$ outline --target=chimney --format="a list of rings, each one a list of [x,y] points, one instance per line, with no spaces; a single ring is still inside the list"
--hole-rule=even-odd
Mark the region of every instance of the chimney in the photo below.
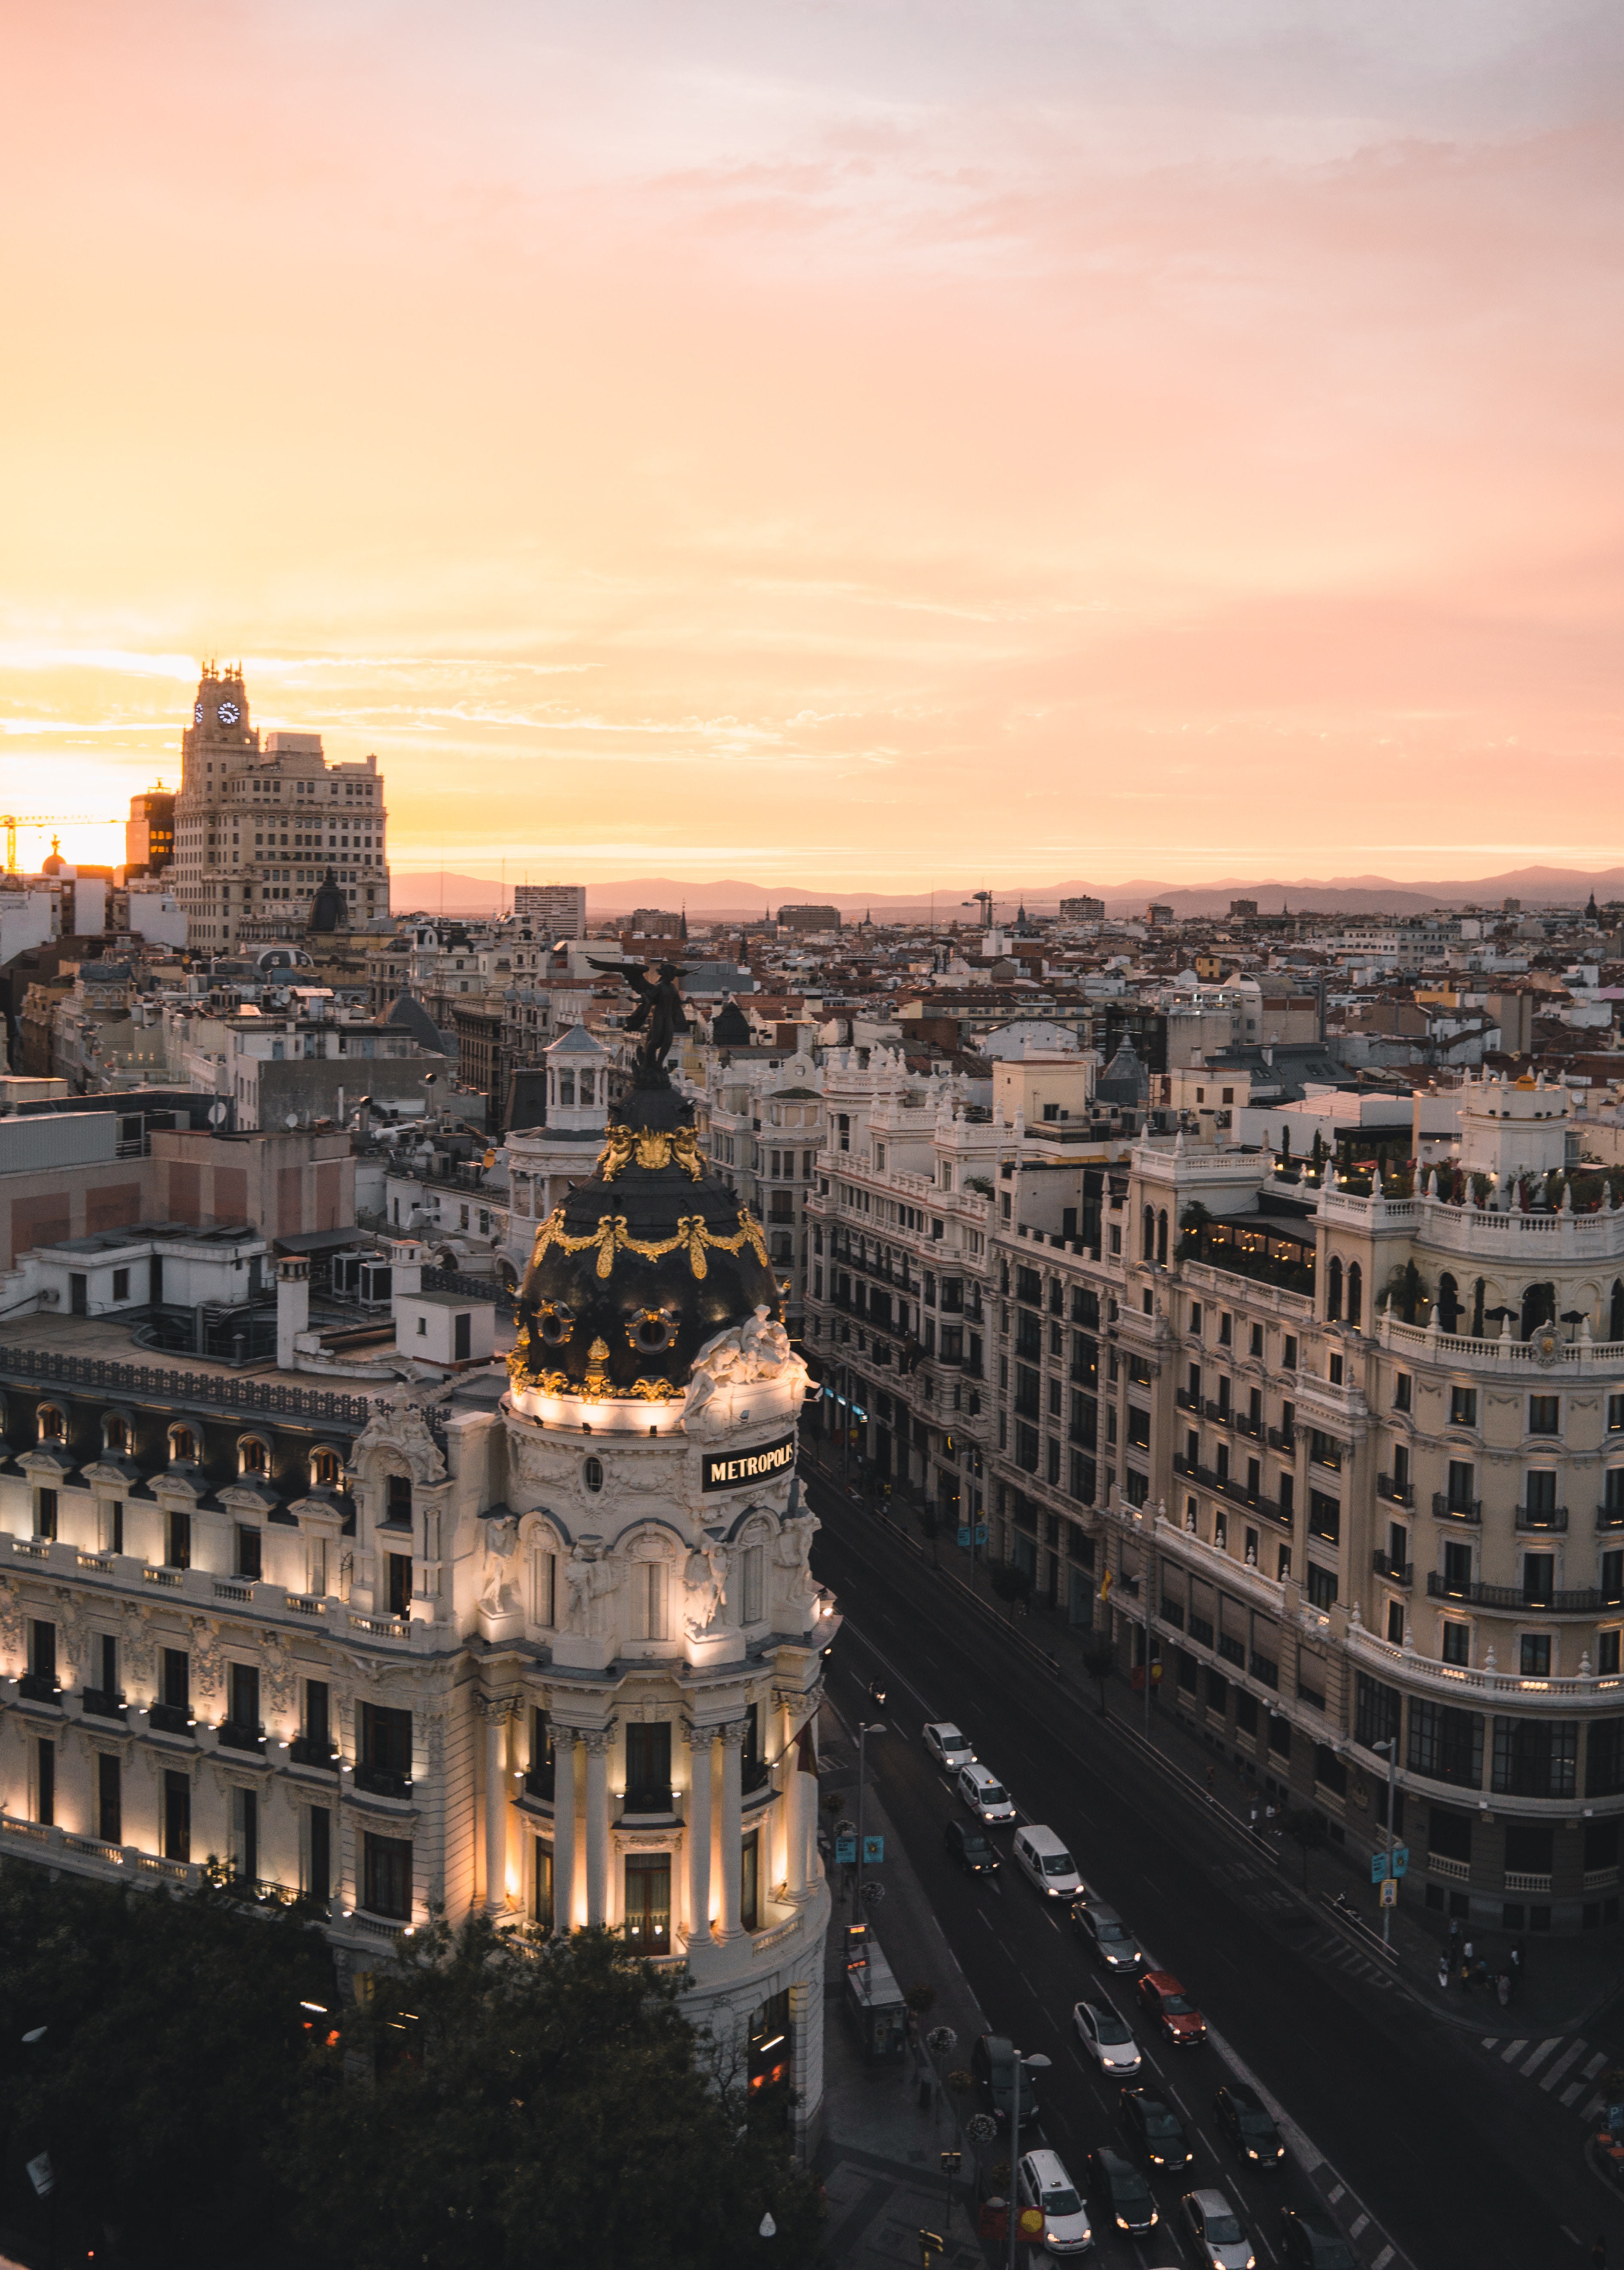
[[[391,1291],[396,1295],[403,1294],[415,1294],[420,1291],[424,1249],[421,1240],[412,1237],[397,1237],[388,1240],[391,1266]]]
[[[277,1357],[279,1369],[295,1369],[295,1338],[308,1329],[309,1302],[309,1262],[302,1257],[283,1257],[278,1259],[277,1279]]]

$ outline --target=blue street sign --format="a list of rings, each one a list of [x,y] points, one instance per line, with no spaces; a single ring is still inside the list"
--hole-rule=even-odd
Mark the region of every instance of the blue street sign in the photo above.
[[[1377,1852],[1371,1856],[1371,1881],[1378,1885],[1390,1875],[1396,1879],[1406,1873],[1409,1857],[1408,1848],[1400,1845],[1393,1847],[1390,1852]]]
[[[863,1838],[863,1858],[865,1867],[882,1864],[884,1858],[884,1836],[870,1835]]]
[[[1403,1876],[1406,1873],[1409,1857],[1408,1847],[1398,1845],[1393,1848],[1390,1854],[1391,1874],[1396,1878]]]
[[[842,1836],[835,1840],[835,1858],[838,1863],[855,1864],[857,1855],[857,1843],[855,1836]]]
[[[975,1527],[975,1540],[977,1546],[985,1546],[988,1541],[988,1525],[984,1523],[978,1523]]]
[[[1370,1857],[1371,1881],[1375,1884],[1380,1884],[1388,1876],[1388,1855],[1384,1852],[1376,1852]]]
[[[960,1524],[957,1530],[957,1543],[960,1549],[968,1549],[971,1544],[972,1533],[969,1525]]]

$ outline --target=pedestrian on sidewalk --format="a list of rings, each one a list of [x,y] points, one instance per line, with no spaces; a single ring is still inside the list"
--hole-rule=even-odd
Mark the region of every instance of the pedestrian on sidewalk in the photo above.
[[[1457,1957],[1461,1934],[1461,1926],[1458,1918],[1451,1919],[1449,1928],[1448,1938],[1448,1949],[1450,1960],[1452,1963]]]
[[[1210,1801],[1215,1795],[1214,1769],[1209,1762],[1205,1769],[1205,1786]]]
[[[1495,1983],[1497,1997],[1500,2005],[1502,2008],[1508,2006],[1510,1991],[1510,1980],[1508,1973],[1502,1971],[1497,1977]]]
[[[1447,1992],[1450,1984],[1450,1958],[1447,1953],[1441,1953],[1438,1964],[1438,1982],[1441,1991]]]
[[[1524,1959],[1524,1941],[1520,1936],[1514,1941],[1509,1958],[1510,1968],[1513,1987],[1519,1985],[1523,1973]]]

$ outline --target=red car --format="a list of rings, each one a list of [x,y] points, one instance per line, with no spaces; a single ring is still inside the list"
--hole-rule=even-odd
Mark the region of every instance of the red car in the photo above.
[[[1207,2038],[1205,2021],[1177,1979],[1167,1971],[1149,1971],[1139,1979],[1137,1991],[1148,2015],[1160,2028],[1169,2042],[1177,2046],[1200,2045]]]

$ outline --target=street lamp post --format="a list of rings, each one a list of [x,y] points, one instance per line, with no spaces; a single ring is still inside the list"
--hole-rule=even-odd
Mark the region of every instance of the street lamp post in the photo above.
[[[1391,1853],[1396,1841],[1394,1819],[1397,1754],[1398,1743],[1396,1735],[1370,1746],[1376,1754],[1386,1752],[1388,1762],[1388,1797],[1386,1813],[1386,1847],[1389,1856],[1388,1880],[1391,1881]],[[1383,1945],[1390,1946],[1391,1904],[1383,1904],[1382,1910]]]
[[[1041,2052],[1027,2057],[1017,2051],[1013,2059],[1013,2087],[1012,2095],[1009,2177],[1006,2209],[1008,2248],[1008,2270],[1016,2270],[1019,2216],[1017,2174],[1019,2147],[1020,2081],[1023,2067],[1035,2071],[1049,2069],[1052,2061]]]
[[[855,1881],[853,1921],[860,1920],[863,1884],[865,1795],[865,1743],[870,1735],[882,1736],[886,1730],[883,1723],[859,1724],[857,1730],[858,1744],[858,1774],[856,1821],[857,1830],[857,1849]]]

